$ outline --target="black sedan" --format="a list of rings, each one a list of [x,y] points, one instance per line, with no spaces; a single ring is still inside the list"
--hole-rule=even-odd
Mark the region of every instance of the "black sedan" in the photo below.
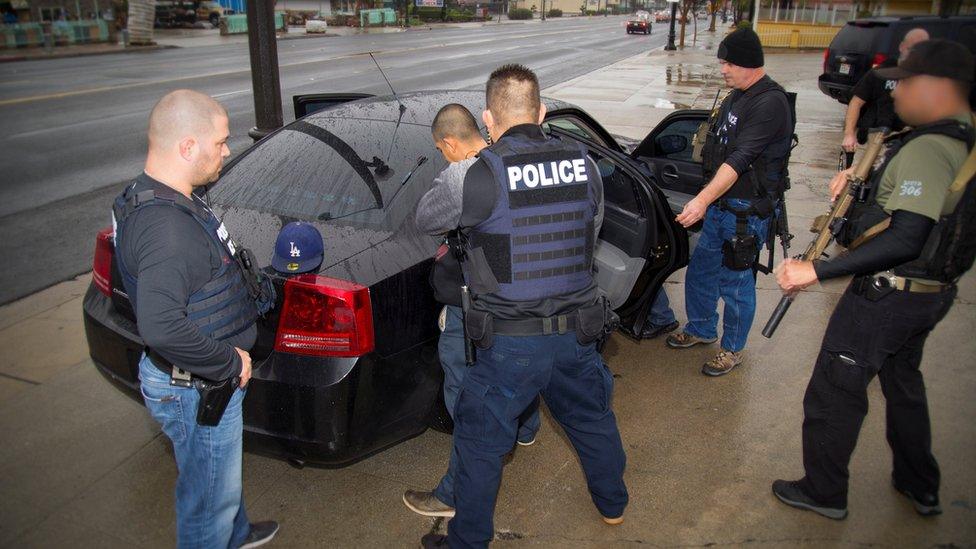
[[[628,20],[626,24],[626,30],[627,34],[638,33],[644,34],[646,35],[651,33],[651,23],[648,17],[638,17],[634,19]]]
[[[327,466],[344,466],[421,433],[430,426],[446,430],[451,427],[440,397],[442,377],[436,350],[438,306],[427,281],[438,239],[419,233],[413,221],[416,204],[445,163],[431,141],[430,124],[440,106],[454,101],[479,114],[485,106],[482,92],[446,91],[375,97],[348,94],[295,97],[296,120],[251,146],[227,165],[220,180],[209,189],[209,198],[239,244],[250,248],[263,264],[269,264],[276,235],[284,224],[299,219],[317,224],[325,239],[325,262],[318,273],[277,279],[277,309],[259,321],[259,340],[252,352],[255,368],[244,405],[245,445],[251,451]],[[691,137],[708,114],[704,111],[679,111],[670,115],[631,152],[580,108],[547,98],[546,132],[585,143],[604,176],[605,219],[595,255],[596,277],[624,320],[624,332],[639,334],[653,295],[667,276],[687,263],[688,234],[673,222],[674,213],[702,184],[701,165],[693,162]],[[143,347],[115,267],[111,229],[98,234],[92,283],[84,299],[84,321],[91,356],[100,373],[139,401],[137,366]]]

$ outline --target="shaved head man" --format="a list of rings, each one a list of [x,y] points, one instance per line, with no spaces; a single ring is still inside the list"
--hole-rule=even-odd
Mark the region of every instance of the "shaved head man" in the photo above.
[[[436,146],[448,162],[457,162],[473,156],[483,148],[486,144],[481,134],[476,120],[469,110],[461,104],[452,103],[441,108],[436,115],[431,126],[432,136]]]
[[[421,547],[487,548],[495,533],[493,517],[504,457],[516,444],[531,445],[535,434],[525,432],[531,414],[538,429],[538,402],[541,397],[577,452],[594,504],[606,525],[621,525],[628,495],[623,479],[625,456],[611,405],[612,381],[597,351],[597,334],[602,333],[609,316],[607,298],[601,296],[595,280],[593,251],[603,215],[603,181],[584,144],[574,139],[548,134],[541,125],[545,115],[536,75],[523,65],[505,65],[492,72],[486,84],[486,107],[482,117],[495,142],[482,150],[463,176],[457,246],[463,250],[464,295],[469,296],[456,319],[455,338],[463,374],[452,412],[455,424],[452,460],[448,474],[434,493],[407,492],[403,500],[413,511],[430,516],[453,517],[448,524],[448,537],[433,533],[423,537]],[[476,348],[473,353],[464,353],[465,339]],[[453,479],[449,499],[443,485]]]
[[[193,187],[209,184],[217,180],[224,160],[230,153],[226,143],[229,136],[229,120],[225,109],[216,101],[209,96],[192,90],[181,89],[169,93],[159,100],[151,111],[148,131],[149,149],[145,169],[147,173],[158,177],[188,197]]]
[[[501,66],[491,73],[486,86],[486,109],[482,116],[490,135],[496,139],[512,127],[521,124],[541,124],[544,119],[546,111],[545,106],[541,103],[539,82],[535,74],[523,65],[511,64]]]
[[[923,28],[913,28],[905,34],[898,48],[898,59],[889,59],[868,71],[854,87],[845,118],[844,135],[841,148],[848,153],[855,151],[858,143],[864,143],[868,130],[874,127],[886,127],[895,131],[900,130],[904,125],[895,112],[891,93],[897,84],[897,80],[880,78],[877,74],[877,70],[894,66],[906,59],[913,46],[929,39],[929,33]]]
[[[191,90],[175,90],[157,101],[149,116],[148,149],[144,170],[113,202],[115,259],[122,281],[118,299],[128,299],[145,347],[139,363],[140,390],[148,411],[171,441],[178,472],[176,483],[176,547],[256,547],[271,540],[279,528],[275,521],[249,523],[242,496],[242,469],[243,399],[252,371],[250,350],[256,341],[257,298],[248,290],[245,275],[236,246],[222,222],[194,190],[217,180],[228,151],[228,117],[224,107],[207,95]]]

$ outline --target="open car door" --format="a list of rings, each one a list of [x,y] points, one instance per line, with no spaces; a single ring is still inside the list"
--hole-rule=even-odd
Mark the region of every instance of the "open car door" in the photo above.
[[[322,94],[306,94],[293,96],[293,100],[295,119],[299,119],[311,113],[326,109],[336,105],[345,103],[361,99],[373,97],[373,94],[357,93],[326,93]]]
[[[686,265],[688,260],[688,240],[686,231],[675,223],[665,197],[624,153],[579,137],[576,132],[564,128],[565,124],[553,120],[544,126],[552,135],[580,140],[587,146],[589,154],[596,163],[601,175],[604,191],[604,219],[594,250],[595,277],[599,286],[607,295],[622,321],[621,329],[632,336],[640,333],[653,298],[668,275]]]
[[[672,211],[676,214],[682,211],[686,203],[702,189],[705,183],[702,171],[701,161],[693,159],[694,137],[701,124],[706,122],[711,111],[690,109],[677,111],[668,115],[650,132],[631,154],[632,158],[648,168],[652,178],[665,194]]]

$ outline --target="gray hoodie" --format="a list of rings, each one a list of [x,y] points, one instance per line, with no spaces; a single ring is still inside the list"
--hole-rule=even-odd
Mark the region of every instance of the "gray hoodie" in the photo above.
[[[446,233],[458,227],[462,209],[462,194],[464,178],[468,170],[479,158],[473,157],[458,162],[450,163],[435,179],[430,189],[423,195],[418,204],[415,221],[418,228],[426,234],[437,235]]]

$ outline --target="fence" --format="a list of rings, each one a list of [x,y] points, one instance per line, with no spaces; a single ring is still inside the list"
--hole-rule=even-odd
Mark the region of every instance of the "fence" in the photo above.
[[[804,0],[793,0],[785,3],[779,0],[771,1],[767,0],[762,2],[758,13],[760,21],[785,22],[801,24],[840,26],[856,18],[859,8],[857,3],[823,2]]]
[[[247,18],[247,14],[236,14],[234,15],[228,15],[221,17],[219,26],[221,35],[242,34],[248,32]],[[283,12],[277,11],[274,13],[275,19],[275,29],[280,30],[287,30]]]
[[[34,23],[4,24],[0,26],[0,34],[3,47],[12,48],[44,45],[46,32],[50,34],[52,45],[66,45],[105,42],[110,39],[108,24],[105,20],[86,20],[84,21],[56,21],[49,24],[49,31],[45,28],[48,24]]]
[[[824,48],[828,46],[839,30],[840,26],[830,26],[806,24],[779,23],[767,21],[758,21],[757,33],[763,46],[769,47],[800,48]]]

